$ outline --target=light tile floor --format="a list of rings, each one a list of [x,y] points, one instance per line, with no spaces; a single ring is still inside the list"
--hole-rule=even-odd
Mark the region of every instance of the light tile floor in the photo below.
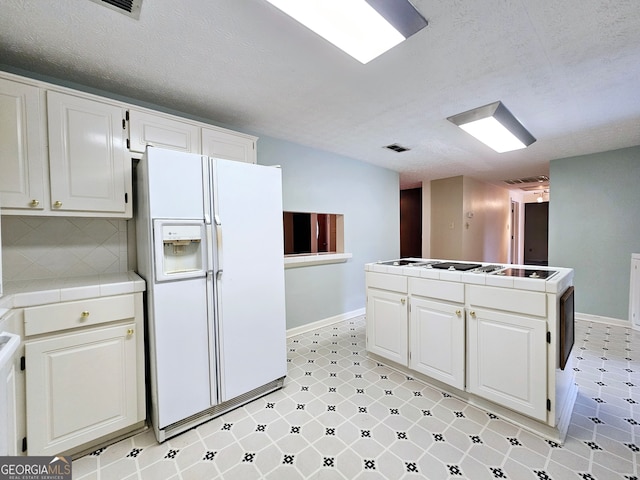
[[[640,466],[640,331],[596,323],[576,322],[576,343],[572,352],[579,393],[565,444],[561,446],[543,439],[464,402],[367,358],[365,347],[365,317],[359,317],[288,339],[288,374],[284,388],[158,445],[150,430],[73,461],[73,478],[86,480],[145,479],[201,480],[212,479],[432,479],[590,480],[639,479]]]

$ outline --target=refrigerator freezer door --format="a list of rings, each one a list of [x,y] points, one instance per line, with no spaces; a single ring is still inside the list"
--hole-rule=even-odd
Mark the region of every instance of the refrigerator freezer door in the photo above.
[[[204,219],[203,163],[202,156],[184,153],[148,147],[146,155],[149,196],[149,218],[182,219]]]
[[[153,323],[150,327],[153,331],[155,341],[151,347],[152,363],[156,371],[157,393],[157,424],[160,429],[211,407],[209,332],[207,318],[207,300],[206,277],[180,281],[157,283],[153,289]]]
[[[223,270],[217,277],[218,307],[218,342],[220,350],[221,401],[229,400],[286,375],[286,328],[285,315],[281,169],[212,158],[215,194],[214,212],[220,222],[217,242]]]

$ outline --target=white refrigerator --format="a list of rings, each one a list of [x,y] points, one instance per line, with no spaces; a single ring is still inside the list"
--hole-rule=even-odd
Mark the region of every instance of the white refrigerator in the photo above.
[[[138,272],[146,281],[147,352],[150,378],[151,420],[157,439],[162,441],[240,405],[281,387],[286,373],[286,342],[281,169],[148,147],[136,170],[136,233]]]

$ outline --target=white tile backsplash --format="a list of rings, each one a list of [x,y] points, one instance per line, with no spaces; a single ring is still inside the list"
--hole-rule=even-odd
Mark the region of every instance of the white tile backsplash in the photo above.
[[[2,252],[3,280],[8,281],[16,281],[80,276],[110,273],[119,273],[128,271],[127,242],[127,220],[88,218],[37,217],[4,216],[0,219],[2,223]]]

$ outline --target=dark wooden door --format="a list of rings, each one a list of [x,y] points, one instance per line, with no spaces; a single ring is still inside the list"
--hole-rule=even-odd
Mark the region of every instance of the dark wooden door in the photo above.
[[[529,203],[525,204],[524,235],[524,264],[531,265],[548,265],[548,212],[549,202],[543,202],[541,203]]]
[[[400,241],[401,257],[422,257],[422,188],[401,190],[400,195]]]

